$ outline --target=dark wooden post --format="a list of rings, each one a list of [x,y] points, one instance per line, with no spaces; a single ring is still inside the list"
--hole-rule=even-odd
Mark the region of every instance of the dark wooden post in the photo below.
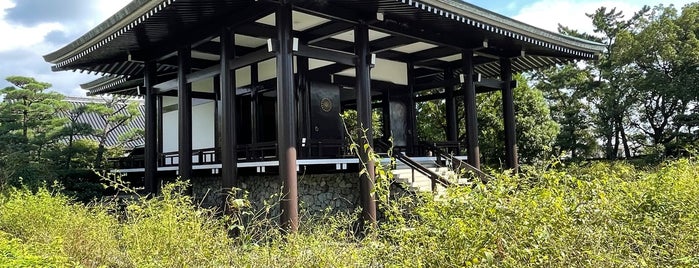
[[[382,96],[382,107],[381,105],[382,113],[382,122],[383,140],[387,142],[392,135],[390,107],[391,94],[389,89],[384,89]]]
[[[220,74],[213,77],[213,89],[215,97],[214,98],[214,143],[215,153],[214,160],[220,162],[221,162],[222,145],[221,143],[223,138],[222,135],[222,123],[223,118],[221,89]]]
[[[453,142],[457,141],[458,137],[458,131],[457,116],[456,105],[454,95],[454,87],[451,81],[453,78],[453,70],[447,68],[444,72],[444,81],[448,81],[445,86],[445,90],[446,118],[447,127],[446,131],[446,135],[447,141]],[[460,152],[453,152],[458,154]]]
[[[158,94],[157,99],[157,134],[157,161],[158,165],[161,165],[161,153],[162,155],[164,149],[163,140],[163,96]]]
[[[186,180],[192,179],[192,92],[191,84],[187,80],[185,76],[191,72],[191,47],[187,45],[182,47],[178,50],[178,114],[179,123],[178,125],[179,151],[179,175],[181,179]]]
[[[158,104],[154,86],[156,82],[156,63],[153,61],[149,61],[145,63],[144,83],[145,89],[145,154],[144,158],[145,164],[144,169],[145,167],[145,189],[147,193],[153,194],[157,194],[159,186],[157,175],[158,161],[158,131],[157,127],[158,123],[157,108]]]
[[[298,125],[298,132],[300,136],[308,141],[311,135],[310,110],[310,86],[307,80],[307,76],[309,71],[309,58],[298,56],[296,58],[297,74],[299,78],[297,88],[298,88],[297,95],[299,99],[298,102],[298,110],[300,114]],[[299,157],[303,159],[310,156],[310,146],[308,145],[300,150]]]
[[[463,89],[464,95],[465,117],[467,140],[467,155],[468,157],[467,162],[471,165],[479,169],[480,169],[480,159],[478,135],[478,131],[477,112],[476,101],[475,84],[473,80],[474,73],[473,68],[473,50],[467,50],[462,53],[463,65]]]
[[[374,164],[369,158],[369,154],[373,153],[373,135],[371,97],[370,55],[369,48],[369,30],[367,24],[361,22],[355,30],[355,50],[357,58],[356,71],[356,91],[358,120],[360,124],[359,135],[359,149],[361,168],[367,170],[360,177],[360,190],[362,209],[362,216],[364,221],[371,224],[375,224],[376,220],[376,200],[373,191],[375,177]],[[369,145],[369,151],[364,150],[365,145]],[[364,130],[366,130],[366,139],[362,138],[364,135]]]
[[[263,130],[260,121],[262,102],[260,99],[260,96],[258,86],[259,78],[258,67],[257,63],[251,65],[251,103],[252,101],[251,108],[251,144],[256,145],[260,140],[260,134]]]
[[[502,88],[503,109],[504,119],[505,141],[505,165],[507,169],[511,169],[516,172],[518,168],[518,160],[516,140],[516,127],[514,105],[514,101],[512,83],[512,74],[511,59],[507,58],[500,58]]]
[[[407,79],[408,95],[406,101],[407,114],[407,119],[406,121],[408,130],[407,131],[407,147],[409,154],[413,155],[417,155],[417,145],[418,141],[417,132],[417,115],[415,97],[415,91],[414,84],[415,86],[414,72],[415,68],[413,62],[407,62]]]
[[[296,142],[297,116],[293,76],[293,65],[292,8],[289,0],[282,0],[276,15],[277,39],[279,45],[276,53],[277,67],[277,133],[280,177],[283,181],[283,195],[281,203],[281,225],[290,232],[297,232],[299,223],[298,214],[297,164],[297,147]]]
[[[221,120],[221,152],[222,174],[222,186],[224,190],[228,190],[235,186],[237,181],[237,168],[236,105],[235,70],[231,70],[231,61],[235,56],[233,34],[229,29],[225,28],[221,31],[220,40],[221,49],[220,64],[221,69],[219,79],[221,94],[222,117]]]

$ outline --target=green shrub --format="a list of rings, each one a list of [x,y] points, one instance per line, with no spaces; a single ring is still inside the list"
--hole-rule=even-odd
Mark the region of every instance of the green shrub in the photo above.
[[[47,259],[52,259],[58,256],[65,256],[71,261],[87,266],[105,265],[112,266],[122,266],[126,264],[125,256],[118,250],[117,220],[102,207],[89,208],[81,204],[75,204],[66,197],[59,194],[53,194],[44,187],[33,193],[26,189],[11,189],[7,195],[0,200],[0,231],[6,233],[14,239],[18,239],[24,243],[33,247],[32,251]]]
[[[314,218],[304,218],[299,233],[285,235],[278,229],[275,220],[257,216],[268,214],[251,210],[250,206],[240,205],[225,216],[216,216],[214,210],[198,208],[182,191],[188,184],[179,182],[166,186],[159,197],[125,201],[123,210],[111,205],[81,205],[64,196],[42,189],[34,193],[24,189],[11,189],[0,200],[0,266],[171,267],[366,267],[374,266],[397,267],[462,267],[467,266],[498,267],[571,267],[699,266],[699,166],[695,159],[681,159],[661,165],[652,171],[644,171],[623,163],[602,163],[531,172],[513,176],[502,174],[486,185],[450,188],[445,196],[421,195],[412,199],[400,198],[382,199],[381,207],[391,215],[367,231],[356,229],[358,213],[330,215]],[[239,236],[228,236],[234,228]],[[246,204],[242,198],[232,203]],[[383,196],[386,189],[377,189]]]
[[[178,182],[164,186],[162,194],[156,198],[129,202],[124,213],[125,219],[121,226],[122,230],[121,244],[125,249],[129,259],[138,267],[190,267],[213,266],[227,266],[231,256],[231,239],[223,222],[215,218],[212,210],[196,208],[191,198],[183,193],[187,186],[185,182]]]
[[[680,160],[666,165],[654,173],[644,173],[624,164],[598,164],[586,168],[572,167],[569,172],[547,171],[533,177],[500,175],[492,183],[471,188],[465,187],[450,189],[446,198],[430,199],[416,211],[417,217],[406,225],[387,226],[384,240],[395,246],[382,248],[389,263],[413,265],[466,266],[477,264],[513,267],[530,266],[564,267],[575,266],[662,266],[699,265],[699,206],[699,176],[696,163],[691,160]]]

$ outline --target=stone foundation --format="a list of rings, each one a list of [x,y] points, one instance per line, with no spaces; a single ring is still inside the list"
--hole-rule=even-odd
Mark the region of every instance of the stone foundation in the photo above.
[[[319,215],[328,212],[334,213],[339,212],[353,212],[360,204],[358,175],[354,173],[339,173],[337,174],[328,174],[298,175],[299,206],[302,214]],[[251,204],[253,211],[257,212],[269,209],[268,215],[275,216],[279,214],[279,202],[281,198],[282,184],[277,174],[269,176],[250,176],[240,178],[240,188],[247,193],[247,199]],[[203,206],[216,206],[226,194],[221,192],[221,179],[217,175],[192,179],[192,187],[195,200]]]

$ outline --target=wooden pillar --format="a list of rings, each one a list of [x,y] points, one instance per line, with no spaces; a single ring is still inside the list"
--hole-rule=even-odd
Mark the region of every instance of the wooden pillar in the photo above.
[[[413,62],[407,62],[408,95],[406,99],[406,107],[407,111],[406,115],[407,131],[407,149],[409,154],[414,156],[418,154],[417,146],[418,142],[417,131],[417,115],[415,97],[416,92],[414,88],[415,82],[414,70],[415,70]]]
[[[309,70],[309,58],[305,57],[297,56],[296,61],[298,81],[297,89],[298,103],[298,110],[300,114],[298,125],[298,132],[301,138],[305,138],[307,142],[311,136],[310,109],[310,86],[308,82],[307,77]],[[307,145],[306,147],[301,149],[299,155],[300,158],[306,158],[310,156],[310,146]]]
[[[517,171],[518,167],[518,160],[516,140],[516,127],[514,105],[514,101],[512,83],[512,74],[511,59],[507,58],[500,58],[502,88],[503,110],[504,119],[505,141],[505,168]]]
[[[222,112],[221,125],[221,152],[222,174],[222,186],[224,190],[228,190],[234,187],[237,181],[237,139],[236,134],[237,130],[236,123],[236,103],[235,70],[231,70],[231,61],[235,56],[233,34],[227,27],[221,30],[220,41],[221,48],[220,65],[221,68],[219,80],[221,93],[221,108]]]
[[[215,158],[217,162],[221,160],[222,125],[223,115],[221,99],[221,91],[220,74],[213,77],[213,89],[215,97],[214,104],[214,138]]]
[[[465,117],[467,140],[467,155],[468,157],[467,162],[474,167],[480,169],[480,157],[478,135],[478,129],[477,114],[476,99],[475,84],[473,80],[474,73],[473,58],[473,50],[467,50],[462,53],[463,65],[463,87],[464,97]]]
[[[455,100],[454,95],[454,87],[451,81],[453,78],[453,70],[447,68],[444,72],[444,81],[446,81],[445,90],[446,98],[445,96],[446,112],[446,124],[447,122],[446,135],[447,141],[456,142],[458,138],[458,134],[457,113]],[[453,152],[458,154],[460,152]]]
[[[158,116],[157,117],[158,109],[157,97],[154,86],[156,83],[156,63],[153,61],[149,61],[145,63],[144,77],[145,97],[145,154],[144,158],[145,164],[144,169],[145,167],[145,189],[148,194],[157,194],[159,186],[159,183],[157,175],[158,161]]]
[[[263,130],[260,121],[262,101],[260,100],[260,96],[258,86],[259,78],[258,68],[258,64],[256,63],[251,65],[251,103],[251,144],[256,145],[260,140],[260,134]]]
[[[163,95],[157,95],[157,104],[156,106],[157,112],[157,165],[163,165],[161,157],[164,149],[163,138]],[[160,184],[159,182],[158,187],[159,189]]]
[[[387,142],[391,138],[392,134],[391,122],[390,107],[391,94],[389,89],[384,89],[382,96],[382,107],[381,105],[382,113],[382,122],[383,140]]]
[[[355,52],[357,57],[356,72],[356,92],[358,121],[361,128],[358,131],[359,141],[360,168],[367,170],[360,177],[360,190],[362,209],[362,215],[364,222],[372,224],[376,223],[376,200],[373,191],[375,177],[374,164],[369,158],[369,154],[373,153],[373,135],[371,97],[370,55],[369,48],[369,30],[367,24],[361,22],[355,30]],[[370,151],[363,150],[367,144]],[[366,139],[362,138],[364,135],[364,130],[366,130]]]
[[[182,180],[190,180],[192,177],[192,92],[191,83],[188,82],[185,76],[191,72],[191,46],[183,46],[178,51],[178,111],[178,119],[179,161],[179,175]]]
[[[279,164],[279,171],[283,184],[283,196],[281,202],[281,225],[290,232],[297,232],[299,223],[298,214],[297,164],[296,132],[297,124],[297,115],[295,98],[293,65],[292,8],[289,0],[282,0],[276,15],[276,22],[278,47],[276,56],[277,66],[277,133]]]

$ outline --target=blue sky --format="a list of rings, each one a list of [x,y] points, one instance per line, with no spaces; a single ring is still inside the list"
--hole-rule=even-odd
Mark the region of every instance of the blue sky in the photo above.
[[[52,73],[49,64],[44,62],[42,56],[59,48],[90,30],[126,4],[130,0],[0,0],[0,62],[0,89],[10,85],[3,79],[12,75],[30,76],[53,84],[53,90],[72,96],[84,96],[84,91],[79,88],[79,84],[93,80],[98,76],[69,72]],[[666,5],[673,4],[680,7],[693,1],[687,0],[467,0],[466,2],[509,16],[532,25],[554,31],[558,23],[583,31],[591,32],[591,26],[584,14],[593,12],[599,6],[616,7],[629,15],[644,5],[654,6],[660,3]]]

